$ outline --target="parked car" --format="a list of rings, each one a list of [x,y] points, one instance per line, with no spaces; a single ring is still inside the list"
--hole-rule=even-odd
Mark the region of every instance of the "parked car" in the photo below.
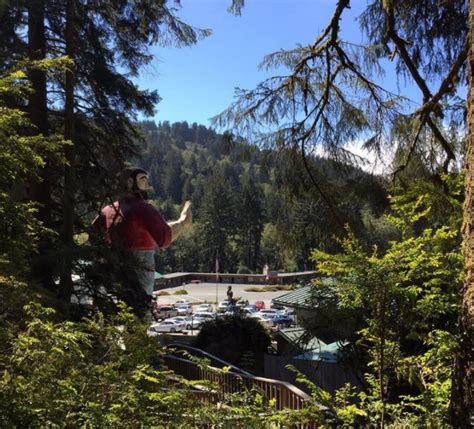
[[[216,314],[211,312],[196,312],[193,317],[194,319],[198,318],[208,320],[212,320],[216,318]]]
[[[249,304],[243,309],[244,311],[244,313],[254,313],[258,311],[255,305],[253,304]]]
[[[182,316],[176,316],[169,319],[165,319],[167,320],[178,321],[176,322],[182,323],[186,326],[188,322],[190,319],[190,317]]]
[[[210,304],[204,303],[206,304],[201,304],[197,307],[195,311],[196,313],[201,312],[214,312],[214,309],[212,305]]]
[[[150,330],[156,332],[167,332],[171,333],[178,332],[182,332],[185,328],[185,324],[182,322],[177,321],[169,319],[168,319],[161,322],[155,323],[150,326]]]
[[[200,318],[191,317],[187,320],[186,324],[186,328],[187,330],[191,330],[200,329],[200,328],[202,324],[205,320]]]
[[[247,305],[248,307],[249,303],[248,300],[244,300],[240,299],[241,300],[237,301],[236,306],[237,307],[241,309],[244,309]]]
[[[260,310],[265,308],[265,304],[264,301],[260,300],[256,301],[255,300],[255,305],[258,311],[260,311]]]
[[[190,315],[193,313],[193,308],[191,304],[192,303],[180,303],[182,304],[177,304],[176,307],[178,314],[179,315],[181,316]]]
[[[294,309],[292,308],[285,308],[282,310],[278,310],[277,313],[279,315],[283,315],[288,317],[292,320],[293,324],[296,320],[296,313]]]
[[[171,317],[178,316],[178,312],[175,306],[173,305],[163,305],[159,306],[155,306],[152,311],[153,311],[153,314],[157,320],[170,318]]]
[[[272,299],[272,301],[270,307],[272,309],[279,310],[283,310],[284,308],[285,307],[280,304],[275,304]]]
[[[188,321],[187,325],[187,329],[199,329],[203,323],[213,320],[217,317],[215,313],[207,312],[196,312]]]
[[[217,307],[217,312],[222,313],[226,312],[229,308],[230,302],[227,300],[226,300],[219,302],[219,303]]]
[[[279,312],[275,309],[266,309],[264,308],[258,311],[260,312],[258,313],[262,314],[266,314],[275,315],[275,317],[278,313]]]
[[[249,318],[253,318],[257,320],[265,326],[270,327],[271,327],[275,326],[273,322],[273,319],[277,316],[266,314],[261,314],[258,312],[250,315]]]
[[[276,315],[272,320],[274,326],[281,328],[282,327],[287,327],[293,324],[293,320],[289,317],[284,315]]]
[[[189,282],[192,284],[200,284],[201,282],[200,280],[194,279]]]
[[[181,298],[182,299],[178,299],[175,303],[175,305],[180,304],[191,304],[191,302],[189,300]]]

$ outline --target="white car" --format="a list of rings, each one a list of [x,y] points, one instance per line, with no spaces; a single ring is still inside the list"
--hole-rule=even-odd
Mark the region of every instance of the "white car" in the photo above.
[[[177,322],[186,324],[190,319],[189,317],[183,316],[176,316],[169,319],[165,319],[168,320],[175,321]]]
[[[201,319],[195,319],[192,317],[177,316],[166,320],[174,320],[184,324],[185,329],[188,330],[195,329],[199,328],[199,327],[201,323]]]
[[[160,305],[162,306],[155,305],[152,311],[154,316],[156,320],[163,319],[167,319],[171,317],[177,316],[178,314],[176,307],[173,305]]]
[[[216,317],[215,313],[209,312],[196,312],[195,314],[194,312],[193,318],[195,319],[214,320]]]
[[[217,312],[223,313],[227,311],[229,308],[230,303],[228,300],[224,300],[219,303],[217,307]]]
[[[190,330],[191,329],[199,329],[203,323],[207,321],[214,320],[216,317],[215,313],[207,312],[195,312],[192,317],[188,318],[186,326],[186,329]]]
[[[212,305],[207,303],[205,304],[201,304],[197,307],[195,311],[196,313],[201,312],[214,312],[214,309]]]
[[[258,314],[262,314],[275,315],[279,314],[277,309],[261,309],[258,313]]]
[[[157,332],[168,332],[170,333],[181,332],[186,328],[185,323],[178,321],[170,319],[168,319],[161,322],[152,324],[149,329],[152,331]]]
[[[178,313],[178,316],[182,316],[191,315],[193,311],[193,309],[191,303],[179,303],[181,304],[176,304],[176,308]]]
[[[268,327],[273,327],[274,325],[273,320],[276,316],[277,315],[265,314],[267,313],[260,314],[260,312],[256,313],[254,313],[248,316],[249,318],[253,318],[257,320],[265,326]]]
[[[191,318],[188,319],[186,323],[186,328],[187,330],[191,330],[200,329],[201,326],[205,319],[191,317]]]

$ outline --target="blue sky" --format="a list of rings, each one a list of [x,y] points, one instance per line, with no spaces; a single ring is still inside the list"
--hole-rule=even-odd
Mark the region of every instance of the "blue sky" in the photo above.
[[[235,16],[226,12],[231,0],[181,0],[182,7],[177,14],[187,23],[197,27],[213,29],[212,35],[193,46],[185,48],[171,48],[155,47],[151,50],[155,58],[152,64],[141,72],[138,83],[142,89],[157,89],[162,99],[156,109],[155,121],[182,121],[195,122],[209,126],[208,119],[225,109],[232,101],[235,88],[252,89],[259,82],[272,75],[272,71],[263,72],[258,70],[258,65],[266,54],[281,49],[293,48],[299,43],[305,45],[311,43],[328,22],[333,13],[335,0],[247,0],[241,16]],[[344,19],[341,26],[344,30],[343,35],[356,42],[362,42],[355,19],[366,4],[365,0],[357,0],[352,8],[344,14]]]

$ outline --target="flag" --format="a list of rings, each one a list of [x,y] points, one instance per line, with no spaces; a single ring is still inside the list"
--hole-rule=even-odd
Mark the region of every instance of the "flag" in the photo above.
[[[219,262],[217,257],[216,255],[215,266],[215,273],[217,274],[219,271]]]

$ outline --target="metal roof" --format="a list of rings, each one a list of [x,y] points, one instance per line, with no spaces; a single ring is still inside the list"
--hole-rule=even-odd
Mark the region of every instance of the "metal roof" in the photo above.
[[[307,360],[329,362],[334,363],[338,362],[340,356],[340,352],[343,347],[349,343],[345,341],[338,341],[327,345],[321,346],[319,350],[309,350],[295,357],[295,359]]]
[[[273,299],[273,303],[289,307],[309,308],[313,308],[313,305],[311,303],[311,291],[312,285],[307,285],[292,291],[288,293]]]
[[[167,279],[179,277],[190,275],[192,273],[184,272],[176,272],[172,273],[163,275],[163,278]]]
[[[221,276],[249,277],[258,278],[265,278],[266,276],[265,274],[261,274],[223,273],[219,273],[211,272],[207,273],[203,272],[176,272],[172,273],[166,274],[163,276],[166,278],[172,278],[191,275],[216,276],[216,275]],[[276,272],[276,277],[281,278],[291,277],[306,276],[314,276],[318,273],[315,271],[305,271],[301,272],[288,272],[290,273],[282,272]]]
[[[303,351],[319,350],[326,345],[323,341],[315,337],[311,338],[307,342],[304,337],[308,335],[307,331],[303,328],[300,327],[296,328],[289,328],[280,330],[279,334],[289,342]]]
[[[279,277],[284,277],[303,276],[315,276],[317,275],[317,271],[304,271],[300,272],[288,272],[290,273],[282,272],[278,272],[277,275]]]
[[[318,306],[317,300],[326,296],[332,296],[331,291],[335,283],[335,278],[326,277],[317,279],[314,284],[311,283],[296,289],[288,293],[273,299],[273,303],[289,307],[307,309],[312,309]],[[313,296],[312,289],[316,292],[316,296]],[[324,287],[318,287],[320,286],[326,286]]]

